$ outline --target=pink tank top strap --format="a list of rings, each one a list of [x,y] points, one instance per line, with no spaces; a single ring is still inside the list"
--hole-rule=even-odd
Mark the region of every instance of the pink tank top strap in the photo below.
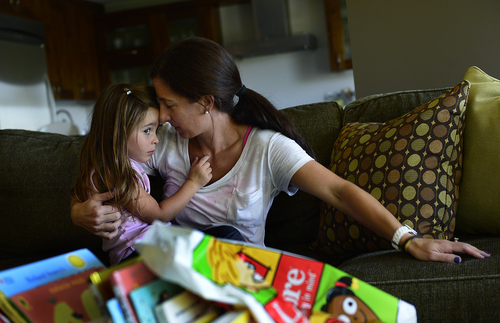
[[[254,127],[250,125],[247,129],[244,139],[243,146],[243,150],[245,146],[249,135],[251,130]]]

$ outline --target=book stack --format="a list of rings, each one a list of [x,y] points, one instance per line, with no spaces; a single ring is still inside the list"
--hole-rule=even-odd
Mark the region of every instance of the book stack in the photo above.
[[[146,266],[141,257],[137,257],[106,269],[94,272],[89,278],[91,287],[102,311],[102,316],[115,323],[206,323],[210,322],[229,323],[245,323],[252,322],[250,312],[246,310],[236,311],[230,307],[205,300],[178,285],[161,279]],[[226,316],[229,319],[223,320]]]
[[[40,261],[6,270],[0,272],[0,310],[2,314],[0,318],[7,322],[19,323],[32,322],[87,322],[100,319],[101,315],[94,297],[89,289],[88,278],[91,272],[104,269],[104,264],[93,254],[87,249],[81,249],[75,251]]]
[[[249,310],[235,310],[230,306],[207,301],[175,284],[161,279],[148,268],[139,256],[108,268],[94,255],[87,249],[81,249],[76,251],[6,270],[0,272],[0,323],[77,323],[82,322],[105,323],[165,323],[169,322],[181,323],[186,322],[203,323],[207,322],[226,323],[242,323],[253,322]]]

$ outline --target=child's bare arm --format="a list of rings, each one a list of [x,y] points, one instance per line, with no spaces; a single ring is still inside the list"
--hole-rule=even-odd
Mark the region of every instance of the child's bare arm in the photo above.
[[[196,158],[193,163],[188,178],[184,184],[180,187],[178,191],[168,198],[165,199],[158,205],[157,201],[142,188],[140,190],[140,198],[138,202],[138,207],[140,214],[137,215],[146,222],[151,223],[156,219],[166,222],[171,221],[176,215],[180,213],[197,191],[202,187],[209,182],[212,177],[212,170],[208,161],[209,156],[205,156],[200,159]]]

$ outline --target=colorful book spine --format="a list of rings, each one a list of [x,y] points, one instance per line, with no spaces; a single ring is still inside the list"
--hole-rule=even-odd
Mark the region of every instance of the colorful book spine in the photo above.
[[[103,317],[107,318],[111,318],[107,304],[107,301],[115,297],[110,282],[109,278],[114,271],[121,269],[141,261],[141,257],[133,257],[135,258],[128,259],[118,264],[110,266],[111,267],[105,269],[93,272],[89,277],[89,288],[94,296],[101,310]]]
[[[16,307],[12,302],[10,298],[8,297],[0,290],[0,309],[4,315],[10,319],[12,323],[26,323],[28,320],[20,313],[18,311]]]
[[[133,290],[141,286],[143,286],[157,279],[158,278],[153,272],[149,270],[143,262],[139,262],[121,269],[113,271],[109,278],[112,289],[123,311],[125,319],[127,323],[137,323],[139,322],[133,308],[132,302],[129,297],[129,293]]]
[[[155,311],[156,317],[159,323],[191,323],[199,319],[205,314],[213,311],[214,304],[188,291],[184,291],[176,296],[169,299],[155,307]]]
[[[156,320],[154,312],[154,307],[170,298],[175,296],[184,290],[183,288],[170,282],[161,279],[157,279],[154,281],[130,292],[130,298],[132,302],[139,321],[142,323],[156,323]]]
[[[88,283],[88,275],[96,269],[91,269],[86,271],[57,280],[41,286],[12,295],[11,299],[17,307],[19,311],[24,313],[31,321],[38,323],[72,322],[76,320],[79,322],[87,322],[101,318],[101,314],[93,296],[89,290]]]
[[[210,322],[213,323],[249,323],[253,321],[249,309],[244,309],[246,310],[239,310],[229,311],[221,315],[217,318]]]
[[[106,305],[112,319],[112,323],[126,323],[125,318],[123,314],[123,312],[117,299],[116,298],[112,298],[108,300],[107,299]]]
[[[87,249],[81,249],[64,254],[28,264],[5,270],[0,272],[0,290],[8,297],[26,290],[32,289],[59,279],[85,271],[91,268],[106,266],[91,252]]]

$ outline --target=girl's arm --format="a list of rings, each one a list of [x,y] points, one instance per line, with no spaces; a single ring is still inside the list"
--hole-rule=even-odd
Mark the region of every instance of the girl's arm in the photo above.
[[[208,161],[209,157],[208,155],[201,158],[202,159],[195,158],[191,167],[188,178],[185,183],[181,186],[177,192],[168,198],[164,199],[159,205],[156,200],[141,187],[139,193],[140,198],[137,202],[137,208],[139,212],[138,216],[146,222],[151,223],[157,219],[166,222],[171,221],[176,215],[180,213],[199,189],[209,182],[212,177],[212,170]]]
[[[341,211],[341,212],[350,216],[382,237],[391,240],[395,232],[401,225],[397,219],[380,203],[371,195],[352,183],[341,178],[317,162],[312,160],[298,170],[292,178],[291,184],[296,187],[317,197]],[[446,240],[422,239],[413,239],[409,252],[417,259],[455,263],[462,259],[452,253],[465,252],[477,258],[486,258],[490,255],[468,244],[453,242]],[[401,246],[412,234],[407,233],[400,239]]]

